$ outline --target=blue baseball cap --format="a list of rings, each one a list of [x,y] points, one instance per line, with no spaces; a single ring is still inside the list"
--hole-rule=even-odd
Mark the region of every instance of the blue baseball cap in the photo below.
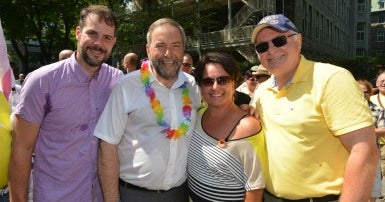
[[[266,27],[270,27],[275,30],[281,32],[285,32],[291,30],[298,32],[298,30],[292,21],[288,19],[288,18],[281,14],[276,14],[278,15],[272,15],[266,16],[259,21],[252,34],[251,41],[253,43],[255,43],[257,34],[264,28]]]

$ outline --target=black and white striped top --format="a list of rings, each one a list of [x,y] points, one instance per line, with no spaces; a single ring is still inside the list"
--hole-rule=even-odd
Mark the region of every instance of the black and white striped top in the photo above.
[[[250,137],[234,140],[229,140],[224,148],[219,147],[217,143],[218,141],[205,133],[202,128],[201,123],[202,114],[198,114],[198,118],[196,126],[193,133],[190,145],[188,157],[188,183],[191,197],[194,202],[213,201],[244,201],[245,191],[264,188],[264,183],[260,161],[252,142],[262,131],[256,135]]]

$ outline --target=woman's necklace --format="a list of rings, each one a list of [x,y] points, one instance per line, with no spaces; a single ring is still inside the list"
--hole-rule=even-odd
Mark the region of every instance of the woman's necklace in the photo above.
[[[156,116],[157,120],[157,124],[165,128],[162,132],[166,134],[166,138],[171,139],[177,139],[183,135],[185,135],[189,128],[191,120],[191,113],[192,109],[191,104],[192,102],[189,95],[189,90],[187,87],[187,81],[179,87],[182,91],[182,95],[183,105],[182,109],[184,117],[177,129],[171,129],[170,125],[165,121],[163,119],[163,108],[161,105],[160,100],[156,99],[155,89],[151,87],[150,78],[149,65],[149,61],[145,59],[142,63],[140,71],[141,73],[141,81],[145,88],[145,92],[150,101],[151,106]]]

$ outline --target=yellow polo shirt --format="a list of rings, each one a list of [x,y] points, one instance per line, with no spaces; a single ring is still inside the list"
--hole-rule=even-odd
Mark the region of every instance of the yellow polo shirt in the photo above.
[[[7,184],[8,180],[8,167],[11,148],[11,135],[10,114],[10,109],[9,104],[4,95],[0,90],[0,189],[4,188]]]
[[[277,196],[292,200],[311,197],[318,197],[330,194],[340,194],[342,187],[345,168],[349,153],[337,136],[342,135],[373,124],[371,113],[366,101],[363,97],[361,90],[354,78],[347,70],[329,64],[317,63],[307,60],[302,56],[299,66],[290,84],[279,91],[274,84],[274,76],[260,85],[254,95],[252,103],[260,115],[265,132],[267,155],[267,171],[265,177],[266,189]]]

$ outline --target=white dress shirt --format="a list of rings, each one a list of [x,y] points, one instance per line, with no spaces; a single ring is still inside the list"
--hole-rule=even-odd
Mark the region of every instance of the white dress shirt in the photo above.
[[[184,117],[182,110],[183,104],[182,95],[182,91],[179,87],[185,82],[189,82],[187,86],[192,103],[191,124],[188,132],[177,140],[167,139],[166,134],[161,132],[164,128],[157,124],[155,114],[145,93],[145,89],[141,81],[139,69],[138,70],[126,75],[117,83],[112,92],[105,108],[97,124],[94,135],[99,138],[111,144],[119,144],[118,154],[119,158],[119,168],[120,172],[119,177],[126,182],[142,187],[153,190],[167,190],[180,185],[186,180],[186,171],[188,147],[191,136],[195,123],[197,110],[200,105],[200,97],[199,90],[192,76],[180,71],[177,80],[170,89],[164,86],[158,82],[152,73],[150,75],[150,81],[151,85],[155,90],[156,98],[159,99],[164,111],[163,119],[170,125],[172,129],[178,128]]]

